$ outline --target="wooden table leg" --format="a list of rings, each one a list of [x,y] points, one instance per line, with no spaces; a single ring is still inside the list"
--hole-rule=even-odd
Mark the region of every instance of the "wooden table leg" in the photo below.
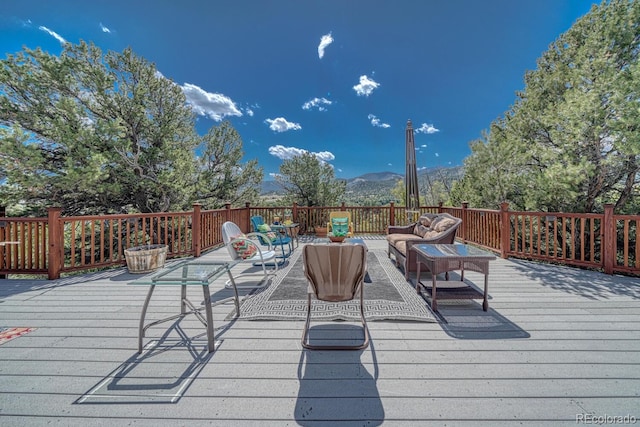
[[[420,264],[421,264],[419,260],[417,260],[416,263],[417,267],[416,278],[416,290],[419,295],[421,293],[420,288],[420,276],[421,268]]]

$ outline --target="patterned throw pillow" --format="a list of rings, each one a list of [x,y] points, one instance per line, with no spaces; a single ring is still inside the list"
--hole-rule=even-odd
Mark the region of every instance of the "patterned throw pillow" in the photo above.
[[[269,225],[265,224],[262,224],[258,225],[258,232],[265,234],[270,241],[271,243],[275,243],[278,239],[278,237],[276,233],[272,231],[271,227]]]
[[[331,222],[332,228],[332,234],[337,237],[347,236],[348,232],[348,218],[333,218]]]
[[[253,257],[257,252],[257,248],[254,243],[249,240],[244,234],[241,234],[233,238],[237,240],[232,243],[232,246],[240,258],[245,259]]]

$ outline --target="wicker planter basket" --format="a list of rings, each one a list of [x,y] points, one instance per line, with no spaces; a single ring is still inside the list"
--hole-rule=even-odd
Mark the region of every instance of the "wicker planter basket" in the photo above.
[[[139,274],[152,272],[164,266],[167,252],[167,246],[162,244],[156,244],[152,245],[146,245],[128,248],[124,250],[127,266],[130,273]]]

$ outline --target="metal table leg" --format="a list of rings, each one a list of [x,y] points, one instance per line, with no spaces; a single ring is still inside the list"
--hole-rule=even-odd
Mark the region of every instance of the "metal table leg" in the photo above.
[[[143,348],[142,344],[145,330],[144,326],[144,322],[148,306],[155,287],[155,285],[151,285],[148,292],[142,309],[141,316],[139,324],[138,343],[138,353],[142,353],[142,348]]]
[[[208,285],[203,285],[204,299],[205,310],[206,316],[206,324],[208,345],[208,349],[209,353],[213,352],[215,349],[214,331],[213,322],[211,300],[211,298]]]

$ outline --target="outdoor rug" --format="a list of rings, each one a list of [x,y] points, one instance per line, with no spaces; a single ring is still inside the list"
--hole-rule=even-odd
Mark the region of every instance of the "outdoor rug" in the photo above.
[[[13,339],[28,333],[36,329],[35,328],[31,328],[19,327],[15,328],[4,327],[0,327],[0,345]]]
[[[395,320],[429,322],[438,322],[425,301],[405,279],[403,275],[388,258],[384,250],[369,250],[367,261],[367,276],[364,283],[365,313],[366,320]],[[306,320],[307,294],[308,284],[303,272],[302,250],[296,250],[292,255],[287,266],[279,270],[271,285],[250,295],[242,302],[240,319],[249,320]],[[359,320],[359,298],[350,301],[338,303],[312,300],[312,320]],[[232,319],[235,313],[231,312],[227,319]]]

